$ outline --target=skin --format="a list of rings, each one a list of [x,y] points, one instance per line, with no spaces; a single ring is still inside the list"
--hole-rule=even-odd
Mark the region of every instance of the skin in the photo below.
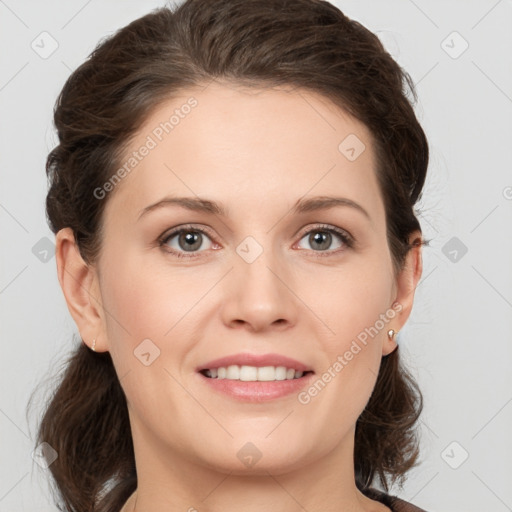
[[[355,424],[374,388],[381,358],[396,349],[396,342],[387,338],[388,329],[400,330],[408,318],[422,269],[421,245],[409,251],[404,269],[395,276],[386,235],[385,209],[375,174],[376,164],[368,128],[319,95],[295,89],[252,90],[215,81],[206,88],[190,88],[159,106],[149,117],[127,149],[127,155],[141,146],[155,127],[193,96],[199,104],[109,193],[103,220],[105,232],[100,258],[91,266],[81,259],[69,227],[56,234],[58,277],[69,308],[86,344],[96,339],[96,351],[110,351],[128,403],[138,473],[138,491],[126,510],[144,510],[257,511],[327,511],[376,512],[390,509],[362,495],[355,487],[353,457]],[[198,365],[229,354],[276,352],[309,364],[319,376],[348,350],[358,334],[374,324],[396,302],[402,309],[307,405],[299,402],[295,393],[266,403],[243,403],[211,391],[194,371]],[[188,254],[176,236],[160,247],[157,239],[171,228],[190,223],[211,229],[193,258],[177,258],[169,250]],[[143,209],[169,195],[206,198],[223,204],[227,215],[190,211],[177,205],[160,208],[138,218]],[[291,214],[294,204],[304,196],[342,196],[362,206],[369,216],[350,206]],[[356,240],[351,248],[334,234],[324,249],[308,236],[323,224],[344,229]],[[348,134],[356,134],[367,148],[352,162],[337,147]],[[264,252],[249,264],[235,250],[248,235],[256,239]],[[161,354],[147,367],[133,353],[144,339],[151,339]],[[236,453],[249,441],[261,452],[261,459],[250,468],[242,464]]]

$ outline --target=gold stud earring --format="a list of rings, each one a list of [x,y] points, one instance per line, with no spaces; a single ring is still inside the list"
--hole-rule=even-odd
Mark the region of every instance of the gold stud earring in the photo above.
[[[395,339],[394,338],[398,333],[399,332],[392,329],[390,329],[387,334],[388,334],[388,338],[391,340]]]

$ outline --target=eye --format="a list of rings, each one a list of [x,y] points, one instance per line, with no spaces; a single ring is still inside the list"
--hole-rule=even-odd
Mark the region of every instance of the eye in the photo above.
[[[330,226],[318,226],[306,232],[299,242],[299,245],[305,239],[310,245],[311,249],[315,252],[328,252],[328,254],[322,254],[321,256],[331,255],[339,252],[345,248],[351,248],[354,242],[353,238],[346,231]],[[332,247],[333,242],[336,242],[337,238],[337,245]]]
[[[211,248],[212,242],[206,230],[190,226],[184,226],[178,229],[175,229],[163,235],[159,242],[160,246],[165,246],[171,249],[169,252],[173,253],[178,257],[194,257],[196,253],[203,249]]]
[[[220,247],[212,241],[212,237],[206,229],[192,226],[182,226],[165,233],[159,240],[159,244],[165,250],[178,258],[189,257],[189,258],[198,257],[200,253],[207,249],[214,249]],[[312,251],[326,254],[317,254],[317,256],[330,256],[353,246],[355,241],[350,234],[342,229],[331,226],[321,225],[304,233],[298,244],[305,240],[310,244]],[[333,248],[333,242],[337,242],[337,245]]]

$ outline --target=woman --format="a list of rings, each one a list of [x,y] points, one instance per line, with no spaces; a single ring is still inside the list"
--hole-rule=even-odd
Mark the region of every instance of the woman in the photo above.
[[[59,455],[50,466],[65,511],[276,510],[418,511],[422,510],[388,493],[390,484],[401,482],[416,463],[419,452],[415,428],[422,408],[422,395],[400,361],[396,335],[408,319],[421,272],[422,233],[413,209],[424,184],[428,161],[428,144],[404,89],[414,90],[411,80],[383,48],[376,36],[328,3],[315,0],[189,0],[173,10],[164,7],[137,20],[102,42],[65,83],[54,113],[60,143],[48,156],[47,216],[55,234],[59,282],[83,343],[76,349],[40,425],[38,443],[47,442]]]

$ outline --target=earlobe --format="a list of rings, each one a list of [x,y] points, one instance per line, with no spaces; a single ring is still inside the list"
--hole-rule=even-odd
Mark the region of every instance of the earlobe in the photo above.
[[[71,228],[63,228],[56,234],[56,258],[58,279],[66,301],[68,309],[78,328],[83,341],[91,348],[94,340],[94,351],[101,351],[102,344],[101,335],[103,322],[101,314],[102,310],[101,299],[95,269],[84,261],[80,253]]]
[[[392,306],[398,305],[392,308],[398,313],[389,324],[388,332],[385,343],[383,345],[383,356],[391,353],[396,347],[396,335],[403,327],[409,317],[412,310],[414,299],[414,295],[422,274],[422,235],[420,231],[414,231],[409,238],[409,243],[411,246],[405,258],[404,264],[402,269],[397,276],[396,283],[396,296]],[[394,331],[391,336],[389,332],[390,330]]]

